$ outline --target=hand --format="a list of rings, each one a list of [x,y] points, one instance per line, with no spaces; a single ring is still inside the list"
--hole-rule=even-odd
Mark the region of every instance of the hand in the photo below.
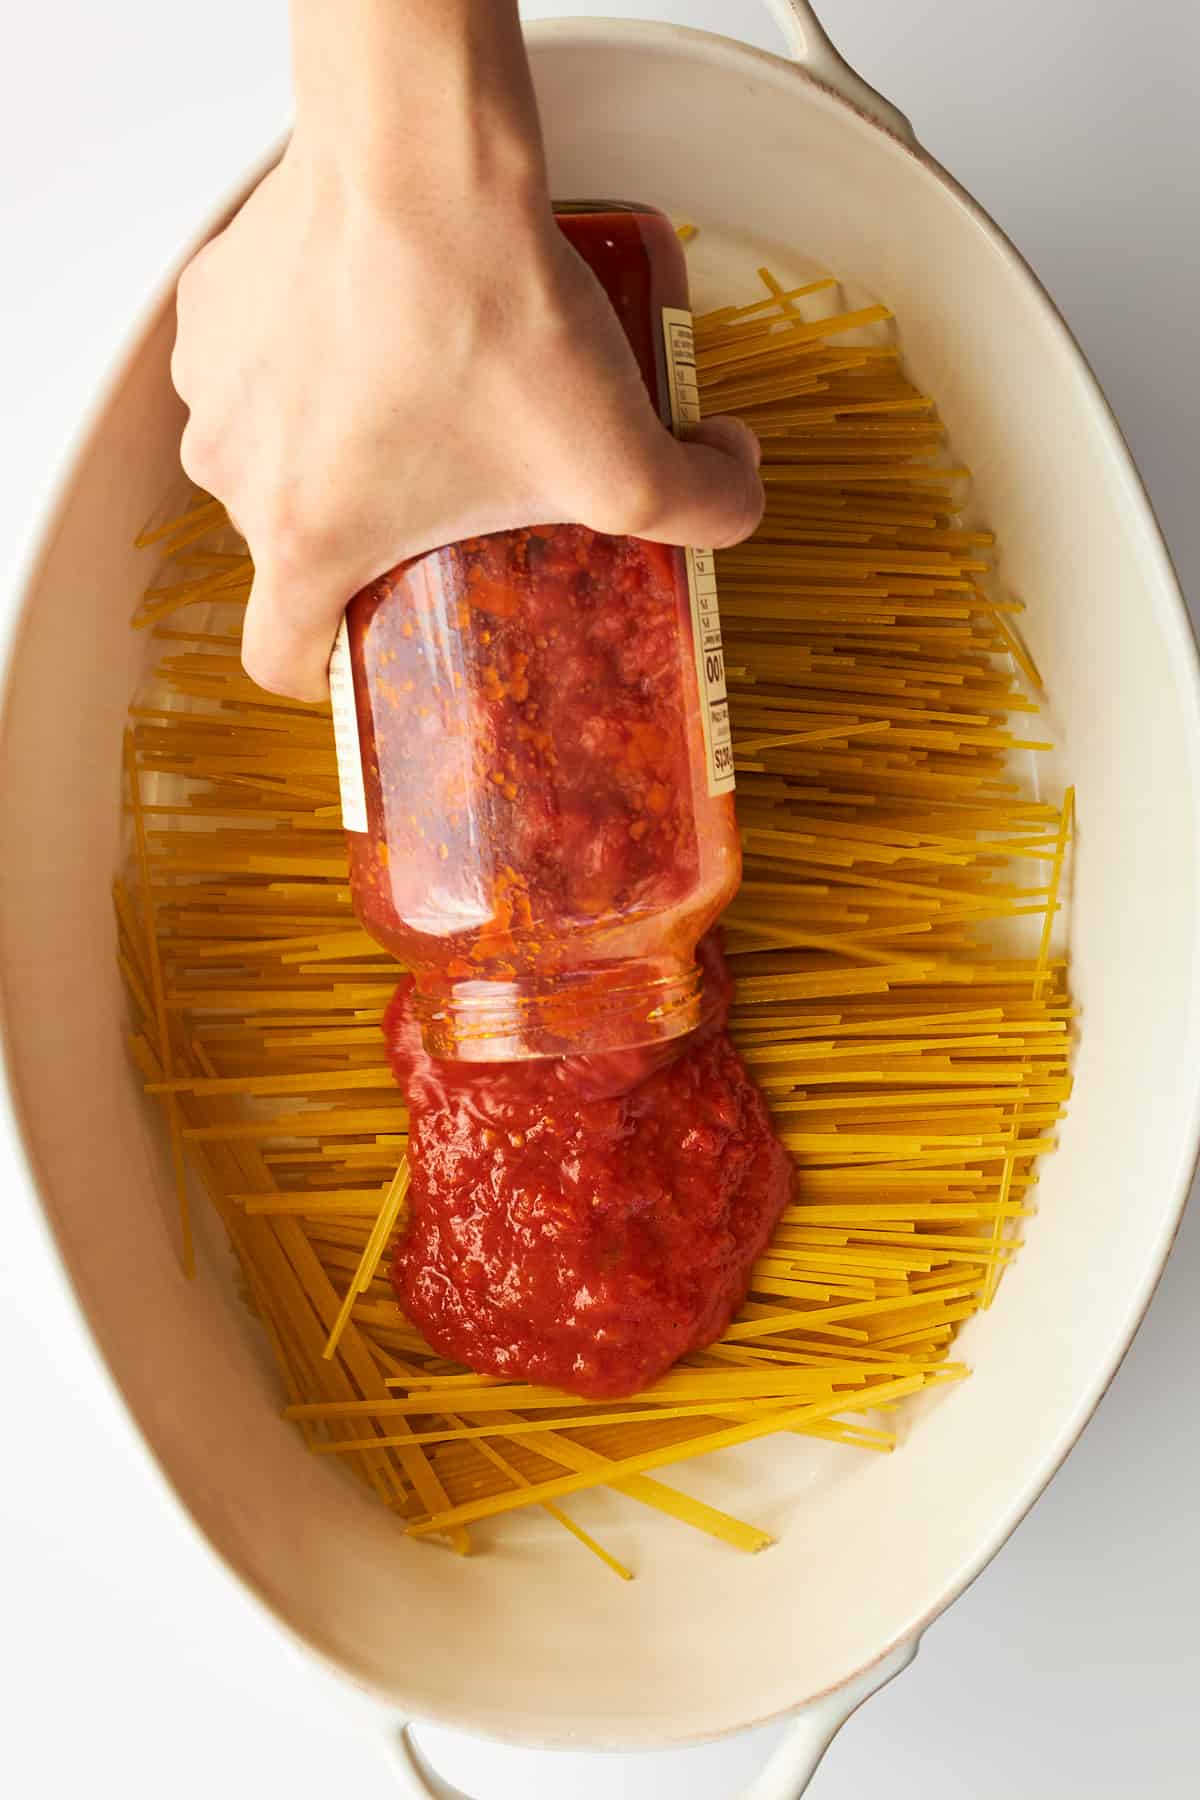
[[[762,515],[757,442],[736,420],[711,421],[683,444],[660,425],[618,321],[596,280],[557,230],[539,179],[466,192],[458,208],[357,178],[298,134],[280,165],[262,182],[230,225],[193,260],[180,281],[173,379],[191,411],[181,452],[188,475],[223,501],[248,543],[257,570],[245,624],[243,658],[248,673],[267,689],[309,700],[324,697],[330,649],[344,605],[355,592],[401,560],[460,538],[522,525],[572,520],[606,532],[720,547],[748,536]]]

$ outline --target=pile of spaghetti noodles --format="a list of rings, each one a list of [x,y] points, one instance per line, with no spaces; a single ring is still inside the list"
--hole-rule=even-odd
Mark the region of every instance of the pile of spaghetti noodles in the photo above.
[[[386,1273],[407,1190],[406,1111],[386,1064],[379,1023],[398,973],[351,914],[329,712],[263,694],[241,672],[238,631],[252,571],[218,504],[205,500],[143,537],[166,561],[134,619],[162,648],[151,682],[130,709],[125,772],[135,854],[115,896],[134,1059],[165,1114],[178,1189],[184,1265],[192,1269],[191,1180],[217,1211],[280,1373],[281,1401],[311,1448],[357,1474],[411,1531],[465,1551],[475,1522],[538,1504],[621,1576],[628,1571],[558,1506],[575,1491],[601,1485],[746,1551],[764,1547],[768,1534],[654,1477],[673,1462],[777,1432],[836,1441],[852,1455],[893,1449],[904,1396],[965,1374],[948,1355],[960,1322],[990,1302],[1019,1243],[1037,1175],[1068,1096],[1072,1010],[1054,933],[1073,805],[1036,798],[1027,778],[1040,680],[1013,622],[1020,604],[993,597],[987,578],[990,534],[958,525],[965,472],[949,463],[934,405],[906,378],[879,305],[813,320],[805,311],[832,282],[786,291],[764,270],[765,298],[697,319],[697,363],[705,410],[740,413],[762,437],[769,510],[756,538],[718,558],[746,881],[724,924],[737,991],[730,1027],[798,1166],[797,1194],[755,1272],[749,1300],[722,1340],[633,1400],[601,1406],[549,1389],[480,1377],[440,1361],[401,1313]]]

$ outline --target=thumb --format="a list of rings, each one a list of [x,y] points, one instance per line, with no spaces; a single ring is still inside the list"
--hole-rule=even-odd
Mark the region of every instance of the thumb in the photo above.
[[[268,561],[256,565],[243,628],[242,665],[252,680],[267,691],[301,701],[318,702],[328,698],[328,661],[344,609],[352,593],[343,591],[341,583],[316,569],[299,571]]]
[[[734,417],[715,417],[689,429],[687,439],[679,440],[663,430],[650,476],[651,503],[647,515],[639,520],[634,535],[663,543],[719,548],[735,545],[751,535],[763,518],[764,493],[759,471],[761,448],[754,432]]]

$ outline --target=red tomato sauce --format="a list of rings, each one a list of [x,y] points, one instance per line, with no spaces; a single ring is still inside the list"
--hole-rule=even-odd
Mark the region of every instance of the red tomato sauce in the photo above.
[[[792,1191],[791,1160],[774,1134],[766,1105],[724,1028],[732,987],[718,943],[711,935],[699,950],[706,975],[704,1023],[686,1040],[615,1054],[490,1064],[433,1060],[422,1046],[409,979],[401,983],[383,1023],[391,1066],[410,1099],[410,1217],[395,1252],[391,1277],[402,1306],[436,1351],[481,1372],[553,1385],[596,1399],[631,1395],[662,1375],[679,1357],[719,1338],[745,1297],[751,1271]]]

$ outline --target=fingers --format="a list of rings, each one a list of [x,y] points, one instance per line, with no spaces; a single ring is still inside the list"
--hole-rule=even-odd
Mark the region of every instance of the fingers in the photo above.
[[[655,423],[649,446],[650,461],[637,482],[621,482],[621,493],[600,508],[606,516],[583,520],[599,530],[666,543],[721,548],[741,542],[758,527],[765,502],[759,471],[761,451],[755,434],[735,418],[714,418],[694,428],[687,440],[678,441]],[[311,540],[305,554],[288,556],[277,553],[259,557],[244,626],[243,663],[249,676],[266,690],[305,701],[320,701],[328,695],[328,659],[345,605],[372,572],[368,569],[350,585],[331,558],[315,554]],[[389,566],[401,552],[380,557],[377,567]],[[498,518],[492,530],[518,521]]]
[[[336,581],[322,575],[319,567],[292,566],[286,572],[282,564],[269,561],[256,569],[245,618],[242,648],[242,663],[249,677],[269,692],[304,701],[322,701],[328,696],[328,667],[331,650],[346,603],[352,596]]]
[[[736,417],[720,415],[692,428],[681,446],[688,464],[688,474],[696,487],[684,497],[683,505],[694,504],[700,508],[700,537],[685,536],[674,541],[720,549],[742,542],[758,528],[763,516],[765,497],[760,471],[762,447],[753,430]]]
[[[595,527],[617,535],[631,535],[667,543],[722,548],[741,542],[757,528],[763,514],[764,496],[759,470],[761,449],[754,433],[737,419],[719,416],[691,429],[687,439],[679,441],[663,430],[656,430],[647,447],[648,455],[637,480],[629,483],[603,507],[605,522]]]
[[[243,627],[242,658],[244,669],[260,687],[283,696],[308,701],[321,701],[328,693],[327,671],[330,652],[343,609],[353,591],[323,570],[318,559],[293,556],[285,559],[265,548],[260,537],[252,539],[228,498],[229,484],[222,479],[218,459],[203,448],[190,420],[179,453],[186,473],[202,489],[223,500],[230,523],[247,540],[254,564],[254,576]]]

